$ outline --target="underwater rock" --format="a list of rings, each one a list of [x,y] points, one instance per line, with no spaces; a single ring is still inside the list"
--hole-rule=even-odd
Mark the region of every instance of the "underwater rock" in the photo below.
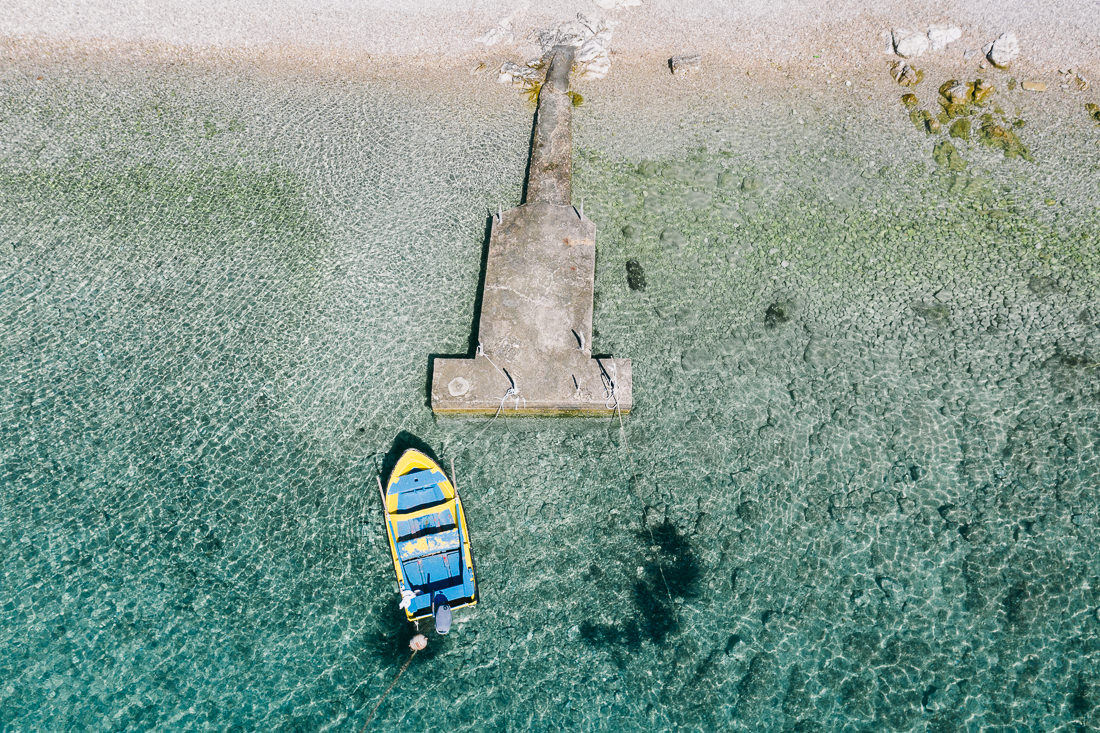
[[[1047,86],[1045,82],[1037,81],[1025,81],[1021,83],[1021,88],[1026,91],[1044,92],[1047,90]]]
[[[988,147],[1000,149],[1006,158],[1014,158],[1021,157],[1029,161],[1033,159],[1028,150],[1019,139],[1015,132],[995,123],[990,115],[985,115],[978,136],[979,142]]]
[[[900,85],[908,87],[917,85],[923,80],[924,76],[923,71],[918,70],[906,63],[902,62],[895,62],[891,69],[891,74],[895,81]]]
[[[717,187],[727,189],[741,186],[740,185],[742,179],[732,171],[724,171],[718,175],[717,182]]]
[[[633,240],[637,238],[637,232],[635,227],[631,224],[627,224],[622,227],[621,231],[625,239],[629,240]]]
[[[696,54],[692,55],[679,55],[668,59],[668,63],[671,73],[676,74],[694,73],[700,70],[701,66],[701,55]]]
[[[918,56],[924,53],[928,50],[930,43],[927,34],[914,31],[907,29],[893,29],[892,34],[893,44],[895,52],[900,56],[904,58],[910,58]]]
[[[643,293],[646,289],[646,281],[644,271],[640,263],[636,260],[627,260],[626,265],[627,282],[630,290]]]
[[[949,136],[966,141],[970,140],[971,126],[971,121],[966,118],[961,118],[954,121],[949,128]]]
[[[1086,111],[1093,120],[1100,123],[1100,105],[1093,103],[1086,103],[1085,107]]]
[[[962,33],[960,28],[952,26],[940,25],[934,25],[929,28],[927,34],[929,41],[929,46],[931,51],[937,51],[941,50],[951,43],[959,39]]]
[[[662,231],[660,237],[661,243],[667,247],[674,247],[678,249],[683,246],[685,239],[683,235],[678,229],[669,228]]]
[[[910,112],[911,122],[919,129],[931,134],[938,133],[941,129],[941,123],[931,113],[926,110],[919,110],[915,109]]]
[[[960,171],[966,168],[966,161],[962,159],[954,145],[949,140],[941,140],[934,145],[933,152],[933,158],[937,165],[941,167],[945,167],[952,171]]]
[[[919,102],[915,94],[910,93],[902,95],[901,100],[902,104],[908,109],[915,109]]]
[[[740,186],[741,192],[750,193],[758,191],[763,188],[763,184],[762,180],[754,176],[747,176],[742,179]]]
[[[1005,68],[1018,56],[1020,52],[1018,40],[1014,33],[1010,32],[1003,34],[990,44],[986,51],[986,55],[990,62],[999,68]]]
[[[1029,278],[1028,285],[1028,289],[1033,293],[1040,296],[1045,296],[1062,293],[1064,290],[1057,279],[1049,276],[1033,275]]]
[[[683,202],[688,208],[695,209],[702,209],[708,207],[712,201],[712,194],[704,190],[692,189],[684,193],[683,198]]]
[[[744,720],[754,720],[759,719],[769,695],[775,685],[778,674],[774,657],[770,654],[758,653],[751,659],[746,672],[737,685],[737,716]]]
[[[796,307],[795,302],[790,300],[779,300],[769,305],[766,310],[764,316],[764,328],[772,330],[783,324],[788,322],[794,314]]]
[[[740,503],[736,509],[737,516],[743,521],[751,525],[756,524],[763,517],[763,512],[757,502],[751,500],[747,500]]]
[[[939,328],[945,328],[949,326],[951,322],[951,311],[949,307],[943,303],[922,301],[912,304],[912,309],[930,325]]]

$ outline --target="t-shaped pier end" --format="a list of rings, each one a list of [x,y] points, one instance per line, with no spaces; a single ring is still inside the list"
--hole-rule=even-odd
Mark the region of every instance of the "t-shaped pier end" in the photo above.
[[[595,254],[595,225],[571,204],[571,99],[568,94],[574,48],[557,45],[551,52],[549,68],[539,94],[524,204],[502,213],[492,221],[478,333],[479,348],[473,358],[435,358],[431,392],[432,411],[442,415],[493,415],[502,412],[530,415],[607,415],[631,410],[632,404],[631,360],[607,357],[593,358],[591,348]]]

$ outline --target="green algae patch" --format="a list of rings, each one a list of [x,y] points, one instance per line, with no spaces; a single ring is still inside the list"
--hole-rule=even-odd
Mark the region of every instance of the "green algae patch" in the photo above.
[[[974,106],[982,106],[991,98],[995,90],[994,86],[980,79],[969,82],[961,82],[955,79],[950,79],[942,84],[939,88],[939,102],[945,113],[949,118],[953,118],[972,114]]]
[[[290,172],[276,168],[258,171],[244,168],[208,166],[184,172],[145,163],[120,169],[95,160],[82,161],[60,170],[42,169],[26,172],[0,170],[0,188],[10,194],[18,192],[32,200],[54,203],[87,228],[124,238],[184,229],[191,247],[219,248],[230,242],[263,246],[262,240],[274,236],[313,241],[321,239],[321,227],[308,211],[305,202],[305,187]]]
[[[919,102],[915,94],[911,93],[907,93],[901,96],[901,102],[906,108],[911,110],[916,108]]]
[[[1096,122],[1100,123],[1100,106],[1095,103],[1086,103],[1085,106],[1086,111],[1091,118]]]
[[[933,158],[937,165],[952,171],[960,171],[964,170],[967,164],[958,152],[954,144],[947,140],[941,140],[934,145],[933,152]]]
[[[578,93],[573,91],[569,91],[568,94],[572,104],[575,108],[583,105],[585,101],[583,96]]]
[[[967,141],[969,141],[971,132],[971,121],[967,118],[961,118],[954,121],[949,128],[949,133],[951,137]]]
[[[947,192],[952,195],[974,198],[979,200],[988,198],[990,194],[988,179],[959,172],[954,172],[947,179]]]
[[[942,126],[939,120],[926,110],[914,110],[910,112],[910,120],[916,128],[929,134],[933,134],[937,133],[941,130]]]
[[[1005,157],[1010,159],[1021,158],[1032,162],[1033,157],[1013,130],[995,123],[990,116],[989,120],[984,120],[978,132],[978,141],[985,146],[1001,150]]]

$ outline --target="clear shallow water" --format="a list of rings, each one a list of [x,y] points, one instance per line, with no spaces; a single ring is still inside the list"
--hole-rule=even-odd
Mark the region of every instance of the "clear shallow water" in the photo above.
[[[487,96],[459,103],[435,90],[394,83],[268,80],[250,73],[67,71],[21,62],[3,78],[1,194],[0,563],[0,722],[10,728],[101,727],[356,729],[407,656],[372,479],[379,459],[403,430],[457,461],[479,563],[483,603],[417,658],[379,712],[379,726],[646,728],[928,728],[1097,725],[1100,318],[1092,131],[1081,123],[1040,122],[1032,137],[1037,163],[1009,162],[974,147],[965,175],[937,173],[928,141],[893,107],[866,114],[882,128],[873,135],[815,99],[781,115],[762,101],[715,113],[659,105],[627,126],[628,93],[611,89],[577,114],[576,194],[598,226],[596,349],[634,358],[636,408],[621,431],[618,421],[435,422],[424,403],[428,355],[466,349],[486,210],[519,198],[529,114],[512,91],[458,82]],[[645,291],[627,287],[626,260],[645,270]]]

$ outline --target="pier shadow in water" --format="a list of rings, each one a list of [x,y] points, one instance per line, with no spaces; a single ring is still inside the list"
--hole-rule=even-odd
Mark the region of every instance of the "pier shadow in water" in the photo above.
[[[486,219],[480,259],[478,284],[475,294],[472,323],[468,340],[466,352],[457,354],[434,352],[429,353],[429,358],[425,389],[425,405],[431,407],[431,391],[434,374],[434,359],[439,358],[473,358],[476,353],[479,340],[479,327],[482,310],[484,288],[493,218],[491,212]]]

